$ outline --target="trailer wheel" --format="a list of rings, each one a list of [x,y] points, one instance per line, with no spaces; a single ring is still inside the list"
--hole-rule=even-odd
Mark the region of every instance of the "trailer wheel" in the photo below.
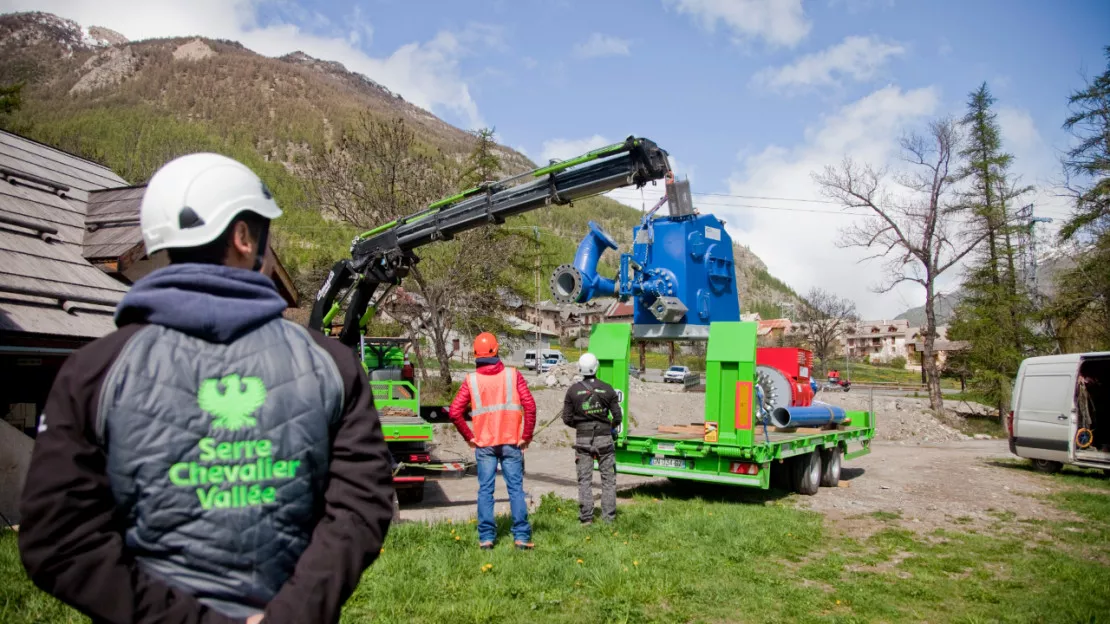
[[[831,448],[822,450],[821,453],[821,459],[822,467],[820,485],[824,487],[837,487],[840,477],[842,458],[842,448],[838,445]]]
[[[419,482],[395,489],[398,503],[410,504],[423,502],[425,490],[425,483]]]
[[[1063,464],[1060,462],[1050,460],[1036,459],[1031,459],[1032,466],[1038,471],[1049,474],[1053,474],[1062,470]]]
[[[805,495],[815,495],[818,491],[821,479],[821,458],[819,453],[815,451],[795,458],[792,469],[792,484],[795,492]]]
[[[781,463],[774,461],[769,466],[770,471],[769,484],[770,488],[781,490],[789,490],[793,489],[792,479],[793,481],[793,466],[795,458],[787,458]]]

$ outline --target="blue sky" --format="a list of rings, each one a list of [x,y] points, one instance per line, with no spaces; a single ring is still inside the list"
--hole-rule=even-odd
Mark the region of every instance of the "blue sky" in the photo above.
[[[689,174],[695,191],[744,197],[699,196],[703,209],[724,217],[734,238],[760,254],[773,272],[801,292],[818,285],[852,298],[866,317],[887,318],[924,299],[918,289],[905,287],[881,297],[870,292],[884,277],[877,263],[859,263],[862,251],[837,248],[838,230],[852,220],[824,199],[809,174],[848,155],[878,165],[897,164],[897,137],[938,116],[961,113],[968,92],[986,80],[995,95],[1007,149],[1017,156],[1014,171],[1039,188],[1029,199],[1043,216],[1064,217],[1068,207],[1051,189],[1058,176],[1057,154],[1069,141],[1060,127],[1067,112],[1066,94],[1082,85],[1081,71],[1097,75],[1107,66],[1101,49],[1110,43],[1110,1],[982,2],[883,0],[693,0],[423,2],[415,0],[312,1],[272,0],[152,0],[146,1],[0,0],[1,10],[44,9],[87,25],[108,26],[132,39],[193,34],[234,39],[263,54],[276,55],[299,49],[364,73],[459,127],[495,126],[501,141],[539,160],[568,156],[633,133],[652,138],[672,153],[680,174]],[[624,190],[612,196],[638,207],[640,194]],[[952,274],[943,285],[953,289],[959,276]]]

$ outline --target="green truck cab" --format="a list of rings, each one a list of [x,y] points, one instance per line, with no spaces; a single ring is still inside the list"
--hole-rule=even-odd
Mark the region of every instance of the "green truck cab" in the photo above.
[[[420,390],[413,366],[408,363],[407,350],[412,341],[408,338],[374,337],[363,336],[358,347],[381,424],[383,435],[392,455],[395,487],[400,503],[410,503],[423,501],[426,482],[430,479],[447,478],[460,478],[466,474],[472,463],[466,460],[456,461],[438,461],[431,456],[430,447],[434,441],[434,425],[445,420],[446,409],[438,406],[421,406]]]

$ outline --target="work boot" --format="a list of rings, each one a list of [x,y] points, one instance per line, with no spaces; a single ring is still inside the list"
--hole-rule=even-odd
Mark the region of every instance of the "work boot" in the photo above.
[[[491,540],[486,542],[481,542],[479,545],[480,549],[485,550],[493,550],[494,546],[494,544]]]
[[[521,540],[516,540],[514,543],[515,547],[520,550],[530,550],[534,549],[534,545],[531,541],[525,542]]]

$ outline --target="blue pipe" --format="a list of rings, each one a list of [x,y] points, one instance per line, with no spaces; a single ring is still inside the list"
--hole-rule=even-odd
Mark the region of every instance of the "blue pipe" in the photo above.
[[[846,418],[846,413],[843,408],[815,401],[811,406],[779,407],[773,411],[771,420],[773,425],[780,428],[811,427],[819,427],[834,424],[838,424]]]
[[[601,256],[606,249],[617,249],[617,245],[609,235],[605,233],[597,223],[590,221],[588,224],[590,232],[582,240],[577,249],[573,265],[579,272],[581,276],[581,290],[577,298],[577,302],[582,303],[598,297],[613,296],[617,295],[617,286],[615,280],[601,276],[597,272],[597,266]]]

